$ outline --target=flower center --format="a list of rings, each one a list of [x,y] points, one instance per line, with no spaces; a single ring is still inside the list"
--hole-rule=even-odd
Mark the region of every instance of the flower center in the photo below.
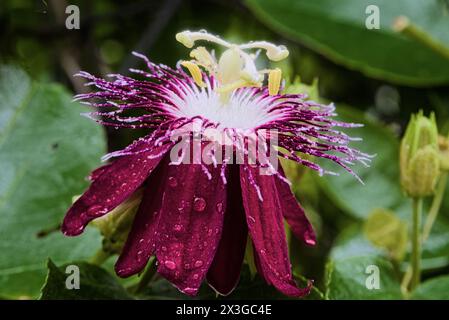
[[[255,61],[258,56],[259,51],[254,54],[248,53],[245,50],[265,50],[267,58],[272,61],[280,61],[286,58],[290,52],[283,46],[277,46],[271,43],[264,41],[256,41],[238,45],[230,43],[216,36],[203,31],[196,32],[186,31],[176,34],[176,39],[188,48],[193,48],[196,41],[207,41],[217,44],[226,48],[226,49],[217,61],[214,55],[209,52],[205,47],[198,47],[193,49],[190,53],[191,60],[187,61],[182,61],[181,65],[188,69],[196,84],[201,87],[205,86],[202,74],[202,68],[219,83],[214,89],[219,95],[221,102],[227,102],[232,92],[236,89],[244,87],[261,87],[267,73],[268,75],[268,86],[270,95],[278,95],[280,84],[282,78],[280,69],[268,69],[258,70],[256,66]]]
[[[269,108],[272,107],[271,99],[257,99],[257,95],[254,96],[253,93],[246,90],[238,90],[231,93],[227,98],[226,102],[222,101],[222,94],[212,89],[216,85],[212,86],[208,79],[204,82],[204,87],[199,89],[193,88],[184,88],[183,97],[178,100],[175,92],[170,99],[177,99],[177,109],[172,111],[178,116],[189,118],[200,117],[216,124],[218,129],[231,128],[246,130],[255,128],[271,120],[274,116],[269,113]]]

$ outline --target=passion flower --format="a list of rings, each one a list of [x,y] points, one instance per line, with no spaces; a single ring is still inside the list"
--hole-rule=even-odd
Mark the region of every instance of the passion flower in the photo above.
[[[205,279],[220,294],[229,294],[237,284],[244,256],[248,234],[254,248],[254,258],[259,274],[270,284],[288,296],[303,296],[309,292],[310,286],[298,288],[292,276],[284,229],[284,218],[288,223],[294,235],[309,245],[314,245],[316,241],[312,226],[292,193],[278,161],[264,161],[250,156],[253,141],[263,150],[297,162],[321,173],[327,173],[319,165],[309,160],[310,156],[329,159],[352,172],[348,165],[369,160],[368,156],[348,146],[351,138],[336,128],[341,127],[354,127],[359,125],[334,120],[334,106],[307,100],[304,94],[282,94],[282,75],[280,70],[257,70],[255,63],[258,53],[249,53],[253,50],[264,51],[269,60],[278,61],[288,57],[288,50],[284,47],[261,41],[238,45],[227,42],[206,32],[185,31],[176,35],[176,39],[192,50],[188,61],[180,61],[176,69],[152,63],[144,55],[133,53],[147,64],[148,71],[130,70],[144,78],[140,80],[112,73],[110,82],[81,71],[78,75],[89,80],[89,84],[97,87],[99,91],[75,96],[100,110],[88,114],[98,122],[116,127],[145,128],[149,133],[122,150],[106,155],[105,159],[114,158],[112,162],[95,170],[90,177],[92,182],[89,188],[70,208],[63,222],[62,230],[66,235],[73,236],[80,234],[89,222],[110,212],[139,192],[142,196],[133,224],[115,267],[118,276],[126,277],[141,272],[151,256],[155,255],[158,265],[158,272],[184,293],[194,296]],[[218,60],[204,47],[193,48],[198,41],[207,41],[223,46],[225,50]],[[209,141],[213,146],[199,157],[190,158],[191,145],[199,136],[203,136],[198,146],[203,147]],[[220,152],[224,149],[232,151],[223,157]],[[184,141],[179,149],[179,138]]]

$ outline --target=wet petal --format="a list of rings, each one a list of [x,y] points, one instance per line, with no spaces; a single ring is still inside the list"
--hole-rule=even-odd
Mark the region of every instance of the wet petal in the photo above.
[[[222,231],[224,212],[226,204],[226,189],[220,173],[221,167],[213,168],[213,166],[208,167],[210,178],[204,171],[201,165],[169,165],[162,208],[160,214],[162,215],[159,227],[159,241],[156,251],[156,255],[159,263],[158,272],[184,293],[195,296],[211,264],[219,243]]]
[[[112,163],[108,163],[108,164],[101,166],[91,172],[89,176],[89,180],[92,181],[96,180],[96,179],[104,173],[107,172],[112,165]]]
[[[245,212],[243,207],[239,177],[239,171],[238,166],[230,166],[227,188],[228,193],[222,235],[216,254],[207,275],[207,280],[210,286],[219,293],[223,295],[227,295],[231,293],[238,283],[245,252],[248,231],[245,216]]]
[[[126,242],[118,259],[115,266],[116,273],[121,277],[127,277],[137,273],[144,269],[151,255],[154,253],[158,238],[158,228],[161,216],[160,211],[163,195],[165,190],[163,182],[165,180],[168,167],[168,157],[153,171],[146,184],[142,201],[137,212]]]
[[[259,169],[242,164],[240,173],[243,201],[249,230],[255,249],[255,253],[258,257],[263,276],[274,286],[284,294],[297,297],[306,295],[310,290],[310,286],[304,289],[298,288],[292,277],[290,261],[289,260],[282,213],[282,207],[275,180],[275,176],[259,175]]]
[[[88,222],[105,214],[116,207],[125,200],[142,184],[159,162],[163,155],[170,147],[168,144],[160,147],[155,147],[149,151],[133,155],[121,157],[116,160],[102,173],[94,180],[89,188],[72,206],[67,213],[64,219],[62,230],[65,235],[72,236],[81,234]]]
[[[313,228],[305,214],[303,209],[292,192],[289,185],[284,181],[283,181],[276,176],[275,180],[282,207],[282,211],[283,215],[290,227],[292,232],[298,239],[303,240],[306,244],[311,245],[316,245],[316,237]],[[285,177],[281,166],[280,168],[280,173]]]

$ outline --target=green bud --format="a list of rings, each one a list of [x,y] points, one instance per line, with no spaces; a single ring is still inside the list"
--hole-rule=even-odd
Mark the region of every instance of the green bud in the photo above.
[[[441,170],[448,171],[449,171],[449,136],[447,137],[439,136],[439,144],[440,160],[440,164]]]
[[[113,254],[120,253],[124,245],[133,222],[136,213],[142,198],[142,190],[138,190],[128,199],[106,215],[92,221],[92,225],[99,229],[103,237],[103,251]]]
[[[432,113],[430,118],[424,116],[421,110],[418,114],[412,116],[401,143],[400,152],[401,185],[406,194],[411,197],[422,197],[431,195],[434,191],[440,174],[440,160],[438,144],[438,132],[434,114]]]
[[[397,261],[401,261],[404,257],[406,252],[408,239],[407,225],[395,215],[392,211],[385,209],[375,209],[370,214],[364,225],[364,233],[366,237],[375,246],[383,249],[387,251],[390,257]]]

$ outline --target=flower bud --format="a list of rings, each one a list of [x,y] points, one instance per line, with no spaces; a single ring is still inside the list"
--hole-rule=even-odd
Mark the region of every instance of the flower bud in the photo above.
[[[390,257],[397,261],[403,260],[406,252],[408,240],[408,229],[406,223],[399,219],[395,213],[387,209],[378,208],[373,210],[369,215],[364,225],[364,233],[366,238],[375,246],[386,250]]]
[[[431,195],[433,193],[440,174],[440,161],[438,145],[438,133],[434,114],[432,113],[430,118],[425,117],[421,111],[417,114],[412,116],[401,143],[400,152],[400,160],[401,182],[402,187],[409,197],[422,197]]]
[[[439,136],[439,141],[438,139],[439,144],[440,160],[440,164],[441,170],[445,171],[449,171],[449,136],[447,137]]]

